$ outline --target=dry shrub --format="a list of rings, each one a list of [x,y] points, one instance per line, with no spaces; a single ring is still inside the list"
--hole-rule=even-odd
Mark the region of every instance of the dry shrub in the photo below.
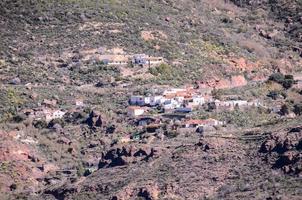
[[[240,46],[248,51],[252,53],[254,53],[259,56],[262,57],[269,57],[269,53],[266,48],[262,45],[254,41],[250,40],[245,40],[247,41],[243,41],[239,43],[239,47]]]
[[[239,11],[238,7],[232,3],[231,2],[227,3],[226,2],[225,0],[207,0],[208,4],[214,9],[215,8],[219,10],[225,11],[229,11],[234,13],[238,13]]]
[[[281,85],[277,83],[272,81],[268,81],[266,85],[267,90],[272,91],[283,91],[283,89],[282,85]]]

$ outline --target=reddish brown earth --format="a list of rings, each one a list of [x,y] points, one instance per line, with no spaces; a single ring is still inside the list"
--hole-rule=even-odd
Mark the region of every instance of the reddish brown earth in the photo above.
[[[44,157],[40,155],[36,148],[30,145],[23,143],[16,139],[17,132],[6,132],[2,131],[0,134],[1,143],[0,146],[0,154],[1,168],[0,177],[1,175],[0,183],[2,192],[9,192],[11,191],[16,192],[25,191],[30,192],[34,192],[41,188],[42,184],[40,183],[42,178],[43,178],[50,172],[54,171],[57,167],[53,164],[49,164],[46,162]]]
[[[198,82],[198,86],[201,88],[208,89],[206,88],[213,89],[221,89],[232,88],[241,87],[247,85],[248,82],[247,81],[244,76],[240,75],[236,75],[238,76],[232,76],[231,78],[227,79],[220,79],[216,78],[206,81],[200,81]]]
[[[232,199],[236,198],[245,199],[286,198],[299,199],[296,195],[300,194],[298,190],[294,193],[288,194],[281,185],[273,187],[280,188],[279,193],[274,193],[267,191],[266,183],[261,181],[264,175],[268,180],[275,182],[269,177],[272,176],[282,178],[285,176],[281,171],[271,169],[270,166],[259,167],[266,164],[259,155],[257,146],[243,142],[239,140],[220,138],[200,138],[192,135],[191,139],[180,137],[173,142],[159,143],[155,143],[151,145],[126,145],[115,147],[104,153],[100,160],[99,169],[85,179],[75,183],[66,185],[62,187],[45,192],[61,198],[71,199],[78,198],[84,199],[88,198],[115,199],[122,200],[142,198],[143,199],[202,199],[207,198],[222,199]]]

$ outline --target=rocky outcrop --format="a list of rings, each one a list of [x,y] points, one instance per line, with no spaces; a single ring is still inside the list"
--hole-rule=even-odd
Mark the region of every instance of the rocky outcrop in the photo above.
[[[247,81],[243,75],[237,75],[235,76],[231,76],[230,78],[226,79],[222,79],[216,78],[204,81],[201,81],[197,82],[199,88],[207,89],[205,88],[218,89],[223,89],[230,88],[241,87],[247,85]]]
[[[258,26],[256,26],[256,29],[259,33],[259,35],[267,39],[271,39],[275,38],[278,34],[278,31],[274,29],[275,30],[269,31],[271,30],[265,30],[262,28]]]
[[[158,153],[156,149],[148,147],[142,147],[126,146],[122,146],[124,147],[119,147],[111,149],[108,151],[102,154],[101,159],[99,163],[99,168],[108,168],[113,167],[122,166],[141,161],[149,161],[150,158],[156,157],[157,153]]]
[[[91,127],[102,127],[103,123],[102,117],[100,112],[96,111],[92,111],[89,115],[89,116],[86,121],[87,124]]]
[[[231,84],[231,87],[239,87],[247,85],[247,81],[244,76],[240,75],[236,75],[238,76],[232,76],[231,78],[231,82],[230,80]]]
[[[141,31],[141,38],[146,41],[159,40],[164,40],[168,38],[168,37],[163,31],[157,30],[155,31]]]
[[[56,107],[57,103],[57,100],[53,99],[53,100],[44,99],[42,103],[42,105],[49,107]]]
[[[0,192],[4,192],[11,191],[20,192],[27,191],[34,192],[39,189],[40,185],[40,180],[48,173],[56,170],[58,168],[56,166],[46,162],[44,158],[34,149],[32,145],[25,143],[18,139],[18,133],[14,131],[8,132],[0,131],[0,138],[1,142],[0,147]],[[28,180],[25,183],[24,180]]]
[[[244,72],[245,71],[250,72],[254,70],[257,70],[259,67],[259,63],[254,63],[249,61],[244,58],[233,58],[229,60],[229,65],[232,70]]]
[[[285,173],[290,174],[302,175],[302,155],[301,151],[302,137],[302,127],[295,127],[290,130],[276,133],[272,133],[270,137],[261,145],[260,150],[261,153],[266,154],[269,163],[271,164],[272,168],[278,169],[282,169]]]
[[[111,199],[112,200],[119,200],[138,199],[153,200],[157,200],[159,199],[159,195],[161,191],[156,183],[147,183],[143,186],[139,187],[132,186],[124,188],[122,191],[118,192],[118,194],[113,196]]]
[[[13,78],[9,83],[13,85],[20,85],[21,83],[21,82],[20,78],[16,77],[17,78]]]

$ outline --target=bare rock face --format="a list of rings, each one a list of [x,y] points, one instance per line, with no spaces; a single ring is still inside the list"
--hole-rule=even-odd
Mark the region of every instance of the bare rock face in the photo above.
[[[87,124],[91,127],[102,127],[103,123],[101,115],[101,113],[97,111],[92,111],[89,116],[87,120],[86,121]]]
[[[257,30],[259,31],[259,35],[267,39],[272,39],[277,36],[278,32],[277,30],[269,31],[264,30],[262,29]]]
[[[199,139],[199,142],[195,144],[195,146],[203,150],[203,151],[207,151],[210,150],[210,145],[208,143],[201,139],[200,141]]]
[[[302,137],[302,127],[295,127],[288,131],[281,132],[277,133],[273,133],[260,147],[260,152],[267,155],[268,159],[272,166],[272,168],[278,169],[282,169],[285,173],[289,174],[302,175],[302,155],[301,151]]]
[[[1,169],[0,174],[0,192],[15,191],[19,192],[24,191],[29,191],[33,192],[38,189],[40,184],[39,180],[41,179],[49,172],[56,170],[56,166],[48,163],[45,160],[31,145],[23,143],[17,139],[17,133],[13,131],[11,132],[4,132],[0,130],[0,138],[1,142],[0,149],[0,165]],[[11,178],[13,174],[18,174],[13,179]],[[26,182],[22,182],[22,180],[27,180]]]
[[[146,183],[145,185],[138,188],[130,186],[121,191],[116,195],[111,198],[112,200],[117,199],[115,200],[120,200],[139,199],[154,200],[158,200],[159,198],[160,190],[157,184],[155,183]]]
[[[99,163],[99,168],[107,168],[119,166],[122,166],[141,161],[147,161],[152,158],[156,156],[157,152],[154,148],[146,147],[140,147],[140,148],[132,146],[122,146],[124,147],[119,147],[111,149],[103,154]]]
[[[249,61],[244,58],[234,58],[229,60],[229,64],[231,68],[232,69],[238,71],[245,71],[250,72],[254,70],[259,68],[259,64],[257,63],[253,63]]]
[[[234,87],[239,87],[247,85],[247,81],[244,76],[240,75],[236,76],[232,76],[231,79],[231,86]]]
[[[276,144],[275,140],[271,139],[270,139],[266,141],[261,145],[260,152],[267,153],[272,151],[276,145]]]
[[[224,79],[214,78],[209,80],[203,81],[198,82],[197,85],[198,83],[199,88],[211,88],[222,89],[239,87],[244,86],[247,84],[247,81],[243,75],[238,75],[236,76],[232,76],[232,77],[228,79]]]
[[[31,99],[36,100],[38,98],[38,94],[34,92],[30,95],[30,97]]]
[[[21,84],[21,82],[20,78],[16,77],[17,78],[13,78],[9,83],[13,85],[17,85]]]
[[[56,107],[57,104],[57,100],[53,99],[53,100],[44,99],[42,103],[44,106],[51,107]]]

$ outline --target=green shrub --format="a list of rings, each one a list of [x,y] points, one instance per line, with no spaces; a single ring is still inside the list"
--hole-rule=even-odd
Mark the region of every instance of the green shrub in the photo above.
[[[282,73],[276,73],[272,74],[269,78],[269,80],[279,83],[282,83],[285,77],[284,76]]]
[[[42,129],[47,128],[47,122],[43,120],[35,120],[37,121],[33,121],[33,125],[35,128]]]
[[[79,161],[78,163],[77,170],[77,176],[80,177],[84,175],[85,171],[84,167],[82,163],[82,162]]]
[[[150,73],[155,76],[158,76],[158,72],[156,68],[149,68],[149,73]]]
[[[19,115],[15,115],[12,120],[12,121],[16,123],[20,123],[26,119],[26,116],[23,114],[17,114]]]
[[[284,75],[281,73],[276,73],[272,74],[269,78],[269,80],[276,82],[280,84],[286,89],[287,89],[291,88],[294,83],[294,80],[293,75]]]
[[[294,80],[292,79],[284,79],[283,84],[282,82],[282,86],[286,89],[287,89],[291,88],[294,83]]]
[[[149,72],[153,75],[155,76],[162,75],[170,75],[172,72],[172,67],[170,65],[166,64],[159,64],[161,65],[151,68],[149,68]]]

